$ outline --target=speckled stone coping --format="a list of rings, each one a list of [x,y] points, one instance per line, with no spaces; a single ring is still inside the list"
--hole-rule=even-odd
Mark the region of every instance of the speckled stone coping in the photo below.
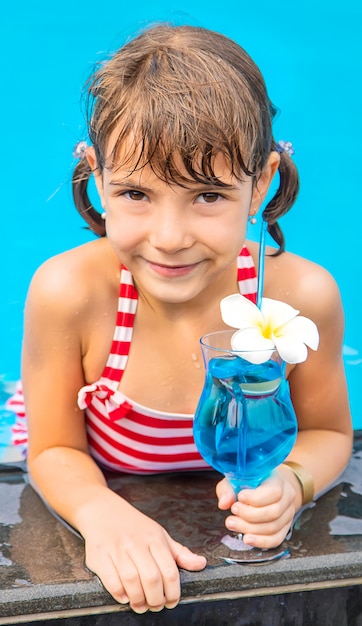
[[[284,545],[290,552],[290,557],[261,565],[229,565],[223,560],[224,550],[219,541],[226,532],[223,521],[226,515],[217,509],[214,488],[219,476],[213,472],[188,473],[148,477],[126,476],[108,476],[109,485],[166,527],[172,536],[208,558],[208,566],[204,571],[194,573],[182,571],[182,604],[261,597],[315,590],[354,588],[362,583],[362,430],[355,433],[354,452],[350,464],[333,489],[319,499],[314,507],[306,509],[297,521],[292,536]],[[7,468],[0,472],[0,624],[17,624],[40,620],[74,616],[118,613],[118,619],[130,610],[116,604],[97,579],[84,566],[83,541],[50,513],[28,483],[26,472]]]

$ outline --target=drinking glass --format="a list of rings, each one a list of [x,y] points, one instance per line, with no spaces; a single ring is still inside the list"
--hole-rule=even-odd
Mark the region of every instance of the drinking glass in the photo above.
[[[236,351],[231,348],[231,338],[235,330],[217,331],[204,336],[200,339],[205,368],[205,380],[203,390],[196,410],[194,422],[194,439],[199,452],[209,465],[226,476],[233,488],[236,496],[243,488],[255,488],[268,477],[275,468],[283,462],[293,448],[297,433],[297,420],[290,397],[289,386],[285,376],[285,365],[276,350],[261,354],[249,350],[246,352]],[[284,551],[276,551],[273,557],[268,550],[252,549],[243,543],[241,535],[234,537],[224,537],[223,543],[235,551],[241,550],[248,561],[264,561],[284,555]],[[226,560],[238,561],[243,559],[239,558]]]

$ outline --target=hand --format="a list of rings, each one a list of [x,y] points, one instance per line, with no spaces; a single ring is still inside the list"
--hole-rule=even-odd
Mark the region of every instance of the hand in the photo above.
[[[92,513],[93,518],[85,534],[86,566],[97,575],[111,595],[120,603],[130,603],[131,608],[138,613],[143,613],[148,610],[159,611],[165,607],[172,608],[178,604],[180,597],[180,581],[178,567],[192,571],[202,570],[206,565],[205,557],[194,554],[188,548],[173,540],[163,527],[143,514],[117,496],[119,503],[113,500],[112,509],[98,506]]]
[[[296,492],[293,485],[281,471],[276,471],[256,489],[245,489],[240,491],[236,500],[234,492],[226,478],[218,483],[216,490],[219,501],[218,505],[220,509],[225,510],[231,508],[232,515],[226,518],[225,524],[229,531],[243,534],[243,540],[246,544],[260,548],[272,548],[280,545],[285,538],[291,526],[296,510]]]

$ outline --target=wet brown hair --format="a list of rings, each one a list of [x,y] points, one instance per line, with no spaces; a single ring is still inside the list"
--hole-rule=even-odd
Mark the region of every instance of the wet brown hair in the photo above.
[[[87,111],[89,138],[95,149],[98,167],[102,171],[104,167],[131,166],[133,171],[148,163],[156,174],[166,182],[186,186],[192,182],[209,182],[222,188],[223,183],[216,177],[213,168],[215,156],[221,153],[229,164],[231,173],[240,181],[251,175],[256,182],[266,163],[270,153],[276,146],[272,133],[272,123],[276,110],[270,100],[260,71],[250,57],[238,44],[219,33],[197,27],[160,24],[147,30],[121,48],[111,59],[100,65],[87,83]],[[279,246],[279,253],[284,249],[284,238],[277,220],[289,210],[295,200],[299,188],[298,175],[294,164],[287,153],[282,152],[279,169],[280,181],[278,190],[263,212],[270,233]],[[104,221],[92,205],[87,194],[87,183],[91,173],[86,159],[81,159],[75,169],[73,180],[73,195],[77,209],[97,235],[105,236]],[[134,144],[127,155],[122,149],[122,163],[120,163],[120,149],[130,137],[134,137]],[[114,132],[116,137],[109,156],[109,138]]]

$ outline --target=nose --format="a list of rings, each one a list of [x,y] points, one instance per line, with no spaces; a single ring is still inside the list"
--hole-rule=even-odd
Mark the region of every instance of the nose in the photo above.
[[[183,249],[190,248],[194,242],[194,238],[191,232],[189,220],[182,209],[172,206],[168,205],[161,207],[154,213],[149,235],[149,241],[153,247],[171,254],[179,251]]]

